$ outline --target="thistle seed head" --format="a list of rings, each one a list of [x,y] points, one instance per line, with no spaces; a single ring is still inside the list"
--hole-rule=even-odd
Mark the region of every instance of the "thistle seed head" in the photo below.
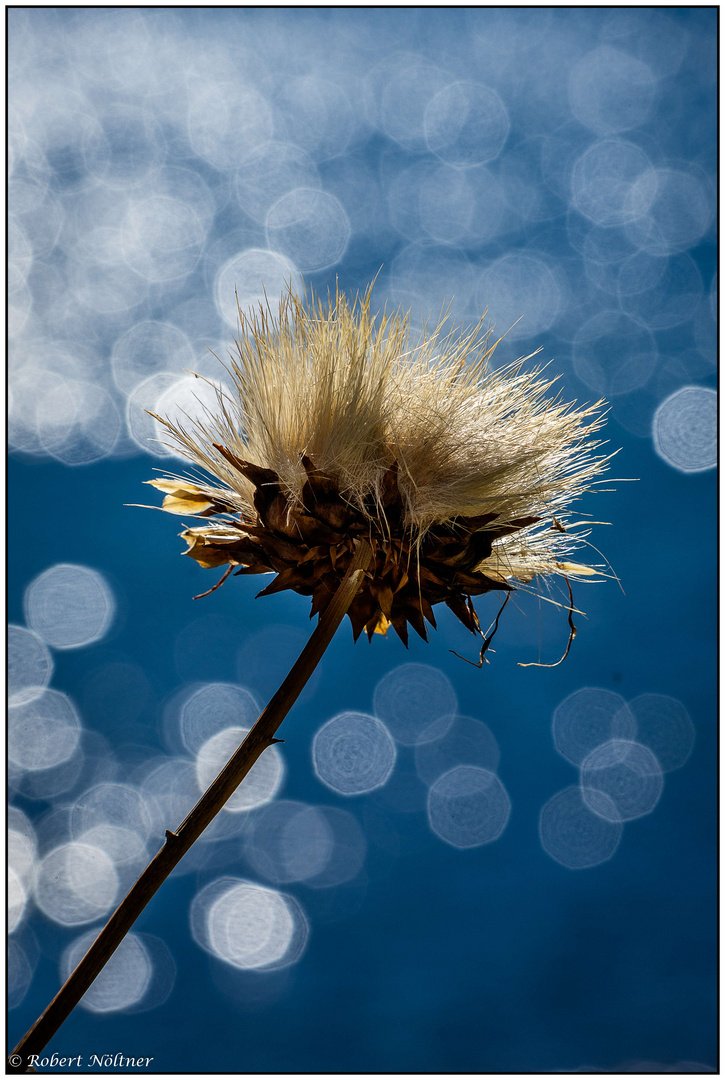
[[[427,640],[425,620],[436,626],[432,606],[443,601],[472,632],[481,632],[471,598],[496,589],[507,592],[539,575],[588,576],[594,569],[568,560],[587,534],[568,522],[569,507],[607,466],[594,435],[604,423],[599,403],[579,410],[549,393],[553,382],[523,365],[527,357],[499,370],[488,366],[496,344],[482,322],[470,332],[445,332],[444,321],[413,336],[408,315],[371,315],[370,289],[352,304],[340,293],[326,304],[314,297],[307,303],[291,293],[284,295],[276,318],[265,306],[251,317],[240,311],[239,333],[229,368],[231,391],[217,390],[217,406],[185,425],[159,416],[174,448],[202,471],[193,478],[170,476],[148,482],[165,493],[164,511],[214,520],[208,525],[184,530],[188,552],[202,567],[224,567],[239,574],[276,573],[260,596],[288,589],[312,597],[312,614],[324,612],[348,566],[356,537],[365,537],[373,546],[374,560],[349,613],[355,635],[385,633],[391,625],[407,644],[407,623]]]

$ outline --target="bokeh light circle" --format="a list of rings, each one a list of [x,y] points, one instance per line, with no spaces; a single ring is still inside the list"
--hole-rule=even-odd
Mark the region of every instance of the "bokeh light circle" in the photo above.
[[[233,812],[246,811],[265,804],[274,798],[282,782],[284,774],[284,764],[278,749],[273,746],[265,750],[252,767],[241,785],[225,804],[224,811]],[[250,729],[242,727],[229,727],[212,736],[200,748],[196,757],[196,774],[198,786],[201,792],[207,789],[243,741]]]
[[[174,827],[184,819],[198,801],[200,793],[196,765],[185,757],[160,757],[145,760],[137,775],[138,786],[152,820],[151,837],[163,837],[166,828]],[[218,815],[215,821],[202,833],[200,844],[205,843],[223,820],[224,815]],[[181,873],[192,865],[187,857],[180,865]]]
[[[416,191],[414,201],[406,205],[405,192],[397,191],[398,201],[403,200],[402,228],[414,209],[413,218],[406,231],[408,235],[418,235],[421,227],[432,239],[447,244],[460,244],[471,240],[477,231],[482,190],[476,179],[466,172],[447,164],[443,164],[437,167],[425,168]]]
[[[265,221],[267,240],[273,250],[280,251],[303,272],[319,271],[335,264],[342,258],[350,237],[351,229],[348,217],[342,205],[336,197],[321,190],[309,188],[297,188],[281,197],[268,211]]]
[[[621,225],[636,220],[646,214],[656,195],[658,184],[656,173],[644,151],[635,144],[616,139],[605,139],[590,146],[575,163],[571,175],[571,194],[574,208],[597,224],[605,226]]]
[[[187,429],[195,422],[204,424],[210,413],[219,407],[219,391],[217,387],[193,374],[189,374],[180,378],[176,382],[164,389],[156,401],[154,410],[158,416],[178,426]],[[173,455],[184,459],[176,443],[170,438],[168,430],[161,420],[155,420],[155,438]]]
[[[627,713],[635,719],[637,740],[654,753],[663,771],[668,772],[681,768],[688,760],[692,752],[695,740],[695,729],[689,714],[680,700],[670,696],[656,693],[645,693],[634,698],[626,706]]]
[[[38,771],[52,768],[69,760],[77,750],[81,735],[81,724],[73,703],[66,695],[56,690],[46,689],[39,696],[18,705],[10,706],[8,713],[8,758],[14,765],[29,771]]]
[[[313,189],[319,186],[319,173],[314,163],[307,153],[297,145],[273,141],[269,143],[242,166],[236,175],[236,195],[242,210],[256,221],[263,224],[271,206],[290,191],[299,188]]]
[[[378,99],[376,120],[387,135],[404,147],[412,149],[425,148],[425,111],[429,102],[450,83],[450,79],[444,72],[425,61],[422,57],[411,54],[393,55],[384,58],[368,77],[373,93]]]
[[[640,251],[620,264],[617,279],[617,292],[623,309],[647,324],[651,329],[657,331],[670,328],[687,322],[695,312],[704,294],[703,282],[697,266],[689,254],[674,255],[670,259],[651,255],[644,251]]]
[[[141,304],[148,294],[149,283],[127,263],[113,260],[106,261],[90,259],[84,254],[81,259],[80,254],[69,267],[68,283],[71,297],[83,309],[89,309],[84,313],[86,325],[93,315],[108,317],[124,315],[131,322],[134,317],[130,310]],[[121,237],[120,233],[113,240],[113,245],[122,256]]]
[[[480,164],[498,157],[509,133],[510,123],[507,111],[499,95],[492,89],[480,83],[460,81],[441,89],[427,104],[424,116],[424,129],[428,148],[451,165],[462,167]]]
[[[80,842],[70,842],[62,845],[49,852],[42,860],[39,866],[35,894],[36,903],[46,916],[54,922],[67,926],[78,925],[94,921],[107,913],[115,901],[118,889],[118,876],[111,858],[102,849]]]
[[[497,775],[489,770],[473,766],[455,766],[443,775],[430,787],[427,804],[428,821],[433,832],[443,841],[457,848],[471,848],[490,843],[498,839],[507,825],[511,807],[509,796]]]
[[[243,687],[230,683],[208,683],[195,690],[185,698],[179,710],[178,721],[181,742],[188,753],[195,754],[214,735],[226,729],[240,724],[250,729],[256,721],[261,711],[259,704],[250,692]]]
[[[56,564],[37,576],[25,591],[24,604],[27,623],[54,649],[67,649],[84,647],[101,639],[108,632],[115,613],[115,602],[111,591],[102,574],[86,566],[67,564]]]
[[[140,871],[146,863],[147,849],[139,833],[134,828],[103,822],[77,834],[78,841],[103,850],[111,859],[118,870],[122,868],[126,870],[136,867]]]
[[[142,938],[134,933],[128,933],[80,1000],[81,1007],[93,1013],[104,1014],[124,1011],[141,1002],[151,983],[153,974],[152,960]],[[61,959],[61,979],[65,981],[83,957],[97,936],[95,929],[83,935],[66,948]]]
[[[268,305],[274,310],[280,298],[291,285],[295,290],[302,282],[295,264],[278,252],[257,248],[249,248],[227,261],[217,273],[215,281],[215,294],[217,309],[226,323],[236,329],[238,320],[237,297],[240,310],[249,314],[255,314],[260,305],[266,309]]]
[[[580,769],[580,785],[585,803],[591,811],[609,821],[629,821],[647,815],[655,808],[663,790],[663,774],[657,758],[647,747],[631,740],[612,739],[591,751],[582,762]]]
[[[384,724],[375,717],[359,713],[345,712],[330,720],[317,731],[313,742],[312,755],[316,776],[331,789],[341,794],[352,795],[367,793],[385,784],[393,769],[396,757],[396,749],[392,738]]]
[[[324,872],[331,857],[335,840],[333,831],[323,812],[316,807],[292,801],[280,800],[271,803],[256,812],[244,836],[244,851],[253,869],[268,880],[277,883],[303,881],[318,876]]]
[[[489,317],[499,335],[505,333],[509,339],[514,340],[545,332],[554,324],[563,306],[563,294],[554,269],[544,257],[534,252],[506,254],[486,268],[479,279],[478,296],[481,307],[486,309]]]
[[[87,836],[90,830],[109,827],[120,831],[116,840],[122,844],[121,849],[116,843],[116,858],[128,849],[129,855],[138,851],[151,834],[152,818],[142,794],[131,785],[114,782],[104,781],[84,791],[74,803],[71,813],[71,831],[75,839]],[[108,851],[110,846],[97,844]]]
[[[199,258],[204,245],[205,231],[201,221],[192,206],[180,200],[161,195],[155,195],[133,203],[128,209],[122,225],[122,242],[125,259],[134,271],[149,282],[162,282],[189,275]]]
[[[28,898],[22,879],[15,869],[10,865],[7,872],[7,933],[12,934],[18,929],[24,915]]]
[[[17,1008],[22,1002],[32,981],[34,968],[26,951],[15,939],[10,939],[7,945],[7,965],[6,972],[8,999],[8,1009]]]
[[[430,738],[438,738],[452,721],[457,709],[457,699],[451,682],[440,670],[425,664],[410,663],[402,665],[390,672],[377,684],[374,695],[374,713],[381,719],[397,742],[402,745],[414,746],[428,730]],[[432,725],[438,721],[439,725],[433,730]]]
[[[300,958],[308,937],[307,922],[299,906],[293,898],[272,889],[239,879],[221,879],[204,888],[195,898],[191,912],[192,933],[197,943],[219,959],[237,968],[248,971],[265,970],[287,966]]]
[[[634,739],[637,735],[637,725],[633,714],[628,710],[624,698],[612,691],[595,687],[584,687],[571,694],[558,705],[554,712],[552,726],[554,744],[558,752],[574,765],[579,766],[587,755],[598,746],[613,738]]]
[[[656,84],[652,71],[647,64],[623,51],[606,45],[601,45],[584,55],[572,70],[569,81],[569,95],[572,112],[581,123],[599,134],[609,134],[635,128],[646,120],[652,106]]]
[[[653,437],[654,447],[659,456],[671,466],[684,473],[702,472],[713,468],[717,462],[717,391],[702,387],[690,386],[677,391],[666,399],[656,410],[653,421]]]
[[[610,859],[618,848],[623,832],[623,824],[617,820],[615,807],[602,792],[597,792],[595,797],[599,808],[608,807],[610,816],[606,817],[593,811],[586,802],[580,788],[572,786],[553,796],[542,808],[539,821],[539,834],[542,847],[551,858],[570,869],[582,869],[594,867]]]
[[[13,871],[26,896],[32,892],[36,874],[37,844],[35,831],[31,823],[24,813],[15,807],[9,807],[7,815],[7,844],[6,848],[8,869]]]
[[[128,434],[135,444],[144,452],[159,457],[171,457],[172,451],[159,436],[159,425],[152,413],[158,415],[157,403],[166,397],[167,392],[179,384],[179,373],[160,372],[144,379],[138,383],[128,397],[126,403],[125,417]]]
[[[121,417],[115,402],[109,393],[97,383],[66,378],[60,390],[46,392],[39,396],[35,412],[36,427],[40,444],[45,452],[68,466],[88,465],[111,455],[115,449],[121,430]]]
[[[146,320],[136,323],[115,340],[111,355],[111,364],[114,381],[122,392],[129,394],[145,380],[157,374],[176,372],[176,379],[182,371],[191,367],[193,363],[193,353],[189,339],[180,329],[170,323],[156,320]]]
[[[53,659],[43,640],[37,633],[24,627],[10,624],[7,633],[7,677],[8,705],[17,705],[30,701],[41,695],[51,679],[54,667]]]
[[[642,174],[632,186],[630,200],[633,205],[646,211],[632,215],[627,219],[627,233],[639,247],[656,256],[664,256],[693,247],[704,238],[713,220],[715,209],[715,197],[704,177],[693,171],[661,168],[654,171],[654,189],[649,175]]]

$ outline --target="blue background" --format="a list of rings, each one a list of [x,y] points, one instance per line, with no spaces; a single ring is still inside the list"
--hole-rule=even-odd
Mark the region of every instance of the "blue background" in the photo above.
[[[479,671],[451,655],[452,648],[474,658],[476,644],[446,611],[428,645],[413,636],[408,654],[394,637],[353,644],[347,624],[338,633],[321,664],[321,675],[284,724],[285,798],[340,807],[356,815],[369,845],[362,872],[333,891],[283,885],[307,914],[311,939],[297,964],[274,974],[240,973],[200,950],[188,929],[191,899],[221,874],[258,880],[242,858],[173,877],[139,920],[138,929],[163,939],[177,963],[173,992],[156,1011],[99,1016],[77,1009],[49,1046],[60,1054],[115,1052],[152,1056],[158,1072],[511,1072],[637,1068],[637,1062],[716,1064],[716,918],[715,473],[676,470],[656,453],[650,433],[655,408],[681,386],[715,387],[714,222],[709,210],[699,231],[656,258],[691,257],[701,294],[678,292],[677,277],[664,273],[636,309],[638,324],[654,343],[650,377],[613,396],[606,438],[621,451],[612,465],[612,491],[585,497],[580,510],[612,524],[593,535],[622,582],[578,587],[576,601],[586,612],[568,660],[557,668],[519,668],[518,660],[556,659],[566,640],[566,618],[526,597],[502,619],[490,665]],[[82,376],[102,388],[122,421],[127,404],[109,363],[118,337],[147,318],[179,325],[197,351],[234,336],[216,309],[215,277],[226,260],[251,247],[295,253],[245,212],[234,190],[247,160],[203,157],[185,119],[186,95],[232,86],[253,87],[269,109],[269,137],[301,147],[349,220],[350,232],[328,265],[295,264],[314,289],[361,290],[380,269],[375,300],[435,312],[466,281],[453,312],[467,326],[483,312],[485,274],[502,256],[527,253],[544,264],[554,289],[554,316],[533,299],[539,323],[502,345],[504,359],[542,349],[570,399],[594,400],[600,388],[582,381],[576,331],[600,312],[633,311],[628,296],[610,282],[636,250],[631,232],[583,215],[570,164],[603,138],[636,146],[655,167],[693,176],[706,204],[715,178],[716,8],[379,10],[63,9],[9,11],[11,145],[18,145],[9,203],[28,239],[10,359],[11,381],[35,365],[38,391],[71,371],[43,361],[42,341],[95,357]],[[263,702],[275,685],[239,660],[246,642],[266,627],[288,627],[301,645],[309,631],[307,601],[290,593],[255,601],[256,581],[236,578],[205,600],[190,599],[216,579],[179,555],[178,520],[123,504],[154,501],[141,485],[162,462],[133,442],[123,426],[97,458],[74,467],[33,435],[27,396],[11,401],[9,492],[9,621],[24,624],[24,591],[37,574],[58,562],[85,565],[103,573],[117,602],[116,618],[106,638],[83,649],[56,650],[52,685],[74,700],[85,728],[105,736],[124,782],[129,761],[171,752],[163,733],[163,711],[181,690],[209,682],[238,682]],[[372,711],[373,689],[387,671],[408,660],[440,667],[455,686],[460,712],[488,723],[501,748],[499,771],[513,804],[509,825],[495,844],[463,851],[439,841],[427,824],[424,787],[412,773],[412,752],[402,747],[389,785],[353,800],[335,796],[313,775],[309,746],[320,724],[342,710]],[[554,751],[550,721],[558,703],[587,685],[613,690],[628,700],[646,692],[680,699],[697,730],[694,751],[683,769],[668,775],[655,812],[628,825],[611,861],[573,872],[548,857],[538,838],[540,808],[557,791],[576,781],[576,770]],[[157,133],[154,167],[127,182],[138,194],[160,168],[180,164],[203,179],[214,205],[187,269],[172,276],[135,273],[134,302],[111,309],[82,297],[76,272],[97,205],[104,205],[103,228],[125,228],[98,196],[98,187],[127,198],[120,166],[111,183],[83,164],[90,152],[80,135],[55,136],[42,117],[78,106],[102,124],[112,106],[139,108]],[[501,150],[483,164],[502,194],[496,209],[446,201],[435,186],[395,204],[406,169],[440,167],[421,127],[421,96],[462,79],[496,91],[510,122]],[[35,966],[32,984],[9,1018],[12,1045],[58,989],[58,957],[77,933],[53,924],[31,905],[16,936]],[[644,83],[627,120],[614,65],[611,87],[586,82],[607,48]],[[620,260],[591,264],[579,239],[598,225],[630,246]],[[79,797],[91,781],[82,774],[75,787],[50,801],[14,793],[14,802],[35,822]],[[123,125],[108,128],[109,161],[124,159]],[[116,674],[121,663],[139,686],[132,709]],[[561,139],[553,168],[535,139]],[[314,111],[321,79],[332,107]],[[411,106],[393,81],[407,71]],[[681,304],[686,317],[670,323],[661,314]],[[587,113],[581,95],[591,92],[600,113]],[[28,213],[22,193],[43,190]],[[33,221],[56,221],[41,236]]]

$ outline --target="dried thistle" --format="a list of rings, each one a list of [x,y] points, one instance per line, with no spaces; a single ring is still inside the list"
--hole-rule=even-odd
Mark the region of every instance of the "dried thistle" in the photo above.
[[[432,605],[444,601],[469,629],[482,635],[481,664],[493,634],[483,635],[470,597],[499,589],[506,593],[540,575],[558,574],[568,578],[594,574],[592,568],[565,560],[584,537],[567,529],[567,507],[603,471],[607,460],[592,453],[600,444],[591,438],[603,422],[596,405],[579,411],[545,395],[551,385],[520,362],[491,372],[487,364],[495,348],[481,324],[470,334],[443,334],[442,323],[413,343],[406,316],[370,317],[370,290],[352,306],[338,293],[334,306],[304,305],[290,293],[282,300],[277,321],[264,308],[251,320],[240,313],[240,332],[231,366],[232,396],[218,390],[218,413],[184,427],[161,418],[175,447],[216,481],[172,477],[148,482],[165,492],[163,510],[216,519],[210,526],[185,529],[190,555],[205,567],[228,566],[223,576],[275,572],[276,577],[260,596],[288,588],[312,597],[312,611],[321,617],[302,653],[238,749],[182,823],[166,833],[165,843],[123,900],[59,991],[8,1059],[12,1071],[24,1071],[72,1011],[167,876],[218,813],[267,747],[326,649],[345,613],[349,614],[355,635],[385,633],[391,624],[406,643],[408,622],[425,638],[425,619],[435,626]],[[574,632],[570,584],[570,645]]]
[[[589,576],[596,570],[568,560],[587,535],[568,519],[569,506],[605,468],[607,459],[592,453],[601,444],[592,437],[604,423],[598,404],[581,409],[546,395],[553,383],[523,366],[529,356],[499,370],[488,367],[496,345],[482,322],[470,333],[444,332],[444,320],[414,340],[405,314],[371,316],[369,290],[351,305],[340,293],[326,306],[314,296],[308,306],[290,292],[282,298],[277,319],[264,306],[251,318],[240,311],[240,330],[230,367],[232,393],[217,390],[218,410],[184,426],[160,417],[175,449],[214,479],[170,476],[148,482],[165,493],[164,511],[215,519],[210,526],[186,528],[187,553],[205,568],[227,566],[220,585],[236,567],[236,574],[276,573],[260,596],[290,589],[312,598],[312,615],[324,612],[349,565],[356,538],[366,538],[375,558],[348,612],[356,641],[362,631],[385,634],[391,625],[406,645],[408,622],[427,641],[425,619],[436,627],[433,606],[443,601],[471,632],[482,633],[471,598],[495,590],[509,591],[539,575]]]

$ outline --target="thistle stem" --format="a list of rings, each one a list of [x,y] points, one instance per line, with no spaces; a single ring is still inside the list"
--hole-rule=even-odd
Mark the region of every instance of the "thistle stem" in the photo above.
[[[118,947],[140,914],[180,860],[223,807],[266,748],[276,742],[275,733],[311,676],[358,591],[364,575],[372,560],[372,548],[366,540],[358,540],[349,567],[333,598],[294,665],[235,753],[176,831],[166,830],[166,842],[120,904],[83,958],[46,1009],[13,1051],[8,1063],[10,1072],[25,1072],[31,1065],[31,1056],[39,1054],[69,1015]]]

